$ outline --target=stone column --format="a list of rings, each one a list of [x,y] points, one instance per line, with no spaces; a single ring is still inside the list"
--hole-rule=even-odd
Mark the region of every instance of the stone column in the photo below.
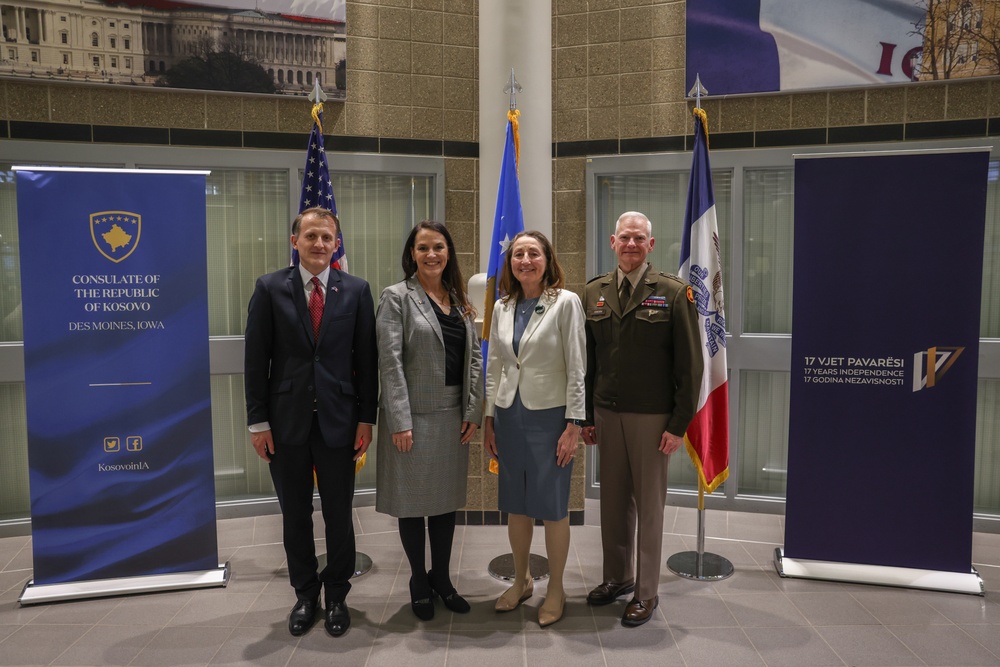
[[[506,115],[509,108],[509,96],[503,92],[512,68],[523,90],[515,99],[520,113],[520,157],[519,180],[525,228],[539,230],[552,239],[552,53],[551,0],[481,0],[479,7],[479,41],[480,251],[480,271],[487,271],[498,183],[505,136]]]

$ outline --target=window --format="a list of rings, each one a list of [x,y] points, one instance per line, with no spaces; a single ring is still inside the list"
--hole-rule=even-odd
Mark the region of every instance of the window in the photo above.
[[[128,37],[124,37],[123,40],[123,48],[126,50],[130,50],[130,38]]]
[[[64,14],[63,16],[60,16],[60,22],[67,22],[67,18]]]
[[[118,67],[118,60],[116,56],[111,56],[110,59],[110,65],[113,69]]]
[[[100,69],[101,65],[99,56],[93,56],[92,59],[92,63],[95,70],[96,70]]]
[[[17,57],[16,50],[12,48],[8,49],[8,59],[12,61],[16,61]]]
[[[132,68],[132,61],[131,57],[125,57],[124,60],[124,66],[127,70]]]
[[[60,40],[62,44],[68,44],[68,34],[65,30],[60,33]]]
[[[689,176],[688,171],[661,171],[642,174],[612,175],[597,176],[596,195],[600,221],[594,237],[598,263],[596,273],[604,273],[615,268],[615,257],[609,243],[618,215],[624,211],[635,210],[643,212],[653,223],[654,248],[648,260],[657,270],[672,273],[678,270],[682,228],[670,221],[683,220]],[[713,174],[720,238],[723,249],[723,275],[727,276],[731,263],[728,249],[731,212],[730,206],[732,170],[713,170]]]
[[[791,167],[746,169],[744,179],[744,220],[745,234],[743,248],[744,263],[743,278],[745,290],[744,305],[744,332],[761,334],[791,334],[791,320],[792,286],[790,278],[792,269],[793,171]]]
[[[64,65],[70,65],[70,54],[64,53],[62,55],[62,61]]]
[[[97,33],[95,32],[96,33],[92,33],[91,39],[92,47],[98,47],[99,45],[99,37]]]
[[[123,23],[123,29],[129,29],[129,23]]]
[[[33,50],[29,53],[31,53],[31,61],[35,63],[39,62],[39,52],[35,50]]]
[[[109,21],[109,27],[114,28],[115,26],[115,21],[111,20],[113,21]]]
[[[637,210],[647,215],[653,224],[654,247],[647,259],[656,270],[675,274],[679,266],[682,226],[673,222],[684,219],[690,165],[685,169],[639,173],[601,174],[596,176],[595,199],[597,218],[591,234],[597,269],[587,276],[610,272],[616,265],[615,255],[610,247],[610,238],[619,215],[624,211]],[[713,174],[724,276],[729,273],[731,264],[729,245],[731,222],[731,186],[733,175],[730,169],[715,169]],[[671,488],[697,489],[697,476],[692,466],[674,465],[668,467],[668,483]],[[588,465],[588,470],[593,469],[598,484],[597,465]]]
[[[117,45],[116,37],[113,36],[109,38],[109,45],[111,49],[116,49]]]

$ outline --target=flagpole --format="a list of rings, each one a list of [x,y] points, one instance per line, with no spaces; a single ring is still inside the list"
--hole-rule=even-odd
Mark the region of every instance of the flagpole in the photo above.
[[[300,197],[299,212],[317,205],[329,209],[336,215],[336,206],[332,190],[332,185],[328,177],[328,170],[322,138],[323,132],[321,122],[323,103],[327,97],[320,84],[319,78],[315,78],[312,92],[306,98],[313,103],[311,113],[314,123],[313,132],[310,137],[310,143],[303,180],[303,191]],[[356,551],[355,566],[352,578],[366,574],[374,566],[371,557],[364,552]],[[341,256],[342,264],[335,259],[332,266],[346,272],[346,256]],[[325,185],[328,189],[328,196],[325,200],[321,195],[322,174],[326,174]],[[326,564],[326,554],[320,554],[317,558],[320,572]],[[367,457],[363,454],[355,467],[356,475],[364,465]],[[298,262],[297,252],[293,250],[292,263]],[[309,165],[314,158],[318,162],[312,170]],[[338,229],[340,239],[342,248],[342,235]]]
[[[727,578],[734,573],[734,567],[728,559],[719,555],[705,551],[705,483],[703,474],[699,469],[698,480],[698,503],[696,551],[678,552],[669,557],[666,564],[669,570],[681,577],[702,581],[719,581]],[[696,80],[687,97],[695,97],[695,109],[701,109],[701,98],[709,94],[700,81],[700,76],[696,73]]]
[[[515,577],[514,557],[512,553],[506,553],[493,558],[488,565],[488,572],[492,577],[504,581],[513,581]],[[521,85],[516,79],[514,70],[512,66],[508,81],[503,90],[509,94],[509,111],[508,118],[510,123],[514,123],[515,133],[515,155],[519,155],[519,149],[516,128],[516,117],[517,113],[516,96],[522,89]],[[548,577],[550,572],[547,558],[537,554],[529,553],[529,574],[533,580],[537,581]],[[492,312],[492,300],[494,296],[494,290],[488,281],[485,310]],[[497,473],[497,461],[490,461],[490,473]],[[484,335],[488,335],[486,329],[488,325],[484,318]],[[484,372],[486,359],[484,354]]]

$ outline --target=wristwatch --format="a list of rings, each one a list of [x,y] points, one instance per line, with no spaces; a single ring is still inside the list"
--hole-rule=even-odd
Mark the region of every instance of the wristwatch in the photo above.
[[[575,419],[567,419],[566,422],[575,425],[582,428],[586,425],[586,421],[585,420]]]

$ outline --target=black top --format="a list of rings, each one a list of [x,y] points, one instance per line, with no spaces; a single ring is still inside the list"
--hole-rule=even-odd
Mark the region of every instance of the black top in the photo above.
[[[445,315],[434,301],[429,299],[434,310],[441,328],[444,340],[446,361],[445,376],[447,386],[463,385],[464,354],[466,343],[466,327],[460,312],[458,308],[453,306],[449,314]]]

